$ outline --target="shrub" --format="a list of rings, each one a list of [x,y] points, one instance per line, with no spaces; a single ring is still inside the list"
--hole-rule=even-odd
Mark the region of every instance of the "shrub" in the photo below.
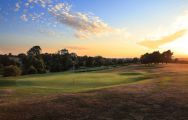
[[[37,74],[37,70],[34,66],[30,66],[27,72],[29,74]]]
[[[12,66],[8,66],[4,68],[3,75],[4,77],[13,76],[17,76],[21,75],[21,71],[19,67],[11,65]]]

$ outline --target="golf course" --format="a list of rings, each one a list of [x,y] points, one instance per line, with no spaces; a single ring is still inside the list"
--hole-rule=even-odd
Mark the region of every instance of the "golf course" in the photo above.
[[[95,120],[111,120],[109,119],[121,120],[184,120],[188,119],[188,64],[160,64],[158,65],[131,65],[114,67],[110,67],[103,69],[75,71],[76,72],[71,71],[55,73],[51,73],[35,75],[29,75],[17,77],[0,77],[0,120],[65,120],[76,119],[82,120],[86,119]]]
[[[0,0],[0,120],[188,120],[188,0],[88,0]]]

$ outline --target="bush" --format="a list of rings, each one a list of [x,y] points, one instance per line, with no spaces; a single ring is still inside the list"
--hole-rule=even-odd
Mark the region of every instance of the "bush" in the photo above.
[[[34,66],[30,66],[27,72],[29,74],[37,74],[38,73],[36,68]]]
[[[17,76],[21,75],[21,71],[19,67],[11,65],[12,66],[5,67],[3,73],[4,78],[5,77],[12,76]]]

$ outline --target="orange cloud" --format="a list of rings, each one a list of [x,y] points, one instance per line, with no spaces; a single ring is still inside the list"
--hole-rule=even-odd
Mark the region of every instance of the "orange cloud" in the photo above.
[[[148,40],[142,41],[139,43],[137,44],[144,46],[148,48],[155,49],[162,45],[169,43],[176,40],[177,39],[183,36],[187,31],[188,30],[183,29],[185,30],[181,30],[175,33],[168,36],[162,37],[161,39],[157,40]]]

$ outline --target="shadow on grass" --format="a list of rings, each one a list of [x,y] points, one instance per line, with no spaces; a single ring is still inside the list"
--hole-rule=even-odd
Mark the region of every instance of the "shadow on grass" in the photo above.
[[[145,65],[135,66],[132,68],[137,69],[144,69],[142,70],[147,69],[154,69],[163,68],[165,67],[161,65],[157,65],[153,64],[151,65]],[[132,66],[131,65],[131,67],[132,67]]]
[[[119,75],[131,76],[142,75],[143,75],[143,73],[131,72],[128,72],[124,73],[120,73]]]
[[[143,77],[139,77],[131,78],[129,80],[130,82],[128,83],[132,83],[145,80],[153,78],[149,76],[141,76]]]
[[[16,81],[14,80],[0,80],[0,87],[2,87],[15,86],[16,85]]]
[[[95,72],[109,69],[110,69],[114,68],[110,66],[103,66],[101,67],[87,68],[76,70],[75,69],[75,73],[89,72]]]
[[[21,81],[17,82],[16,80],[0,80],[0,87],[7,87],[20,86],[24,85],[25,86],[29,86],[33,84],[31,81]]]

